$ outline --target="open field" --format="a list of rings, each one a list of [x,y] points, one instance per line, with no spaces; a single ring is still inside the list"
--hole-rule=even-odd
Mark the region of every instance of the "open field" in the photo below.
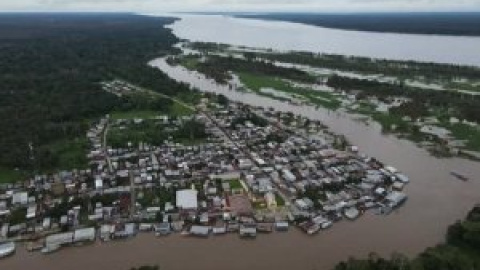
[[[88,163],[86,155],[88,148],[88,141],[84,138],[75,138],[75,139],[59,141],[51,144],[46,147],[58,157],[58,169],[64,170],[77,169],[82,169],[87,167]]]
[[[135,110],[131,111],[127,111],[123,112],[119,111],[112,112],[110,115],[112,119],[116,120],[121,119],[126,119],[130,120],[131,119],[139,119],[137,118],[144,119],[150,119],[162,114],[163,113],[151,110]]]
[[[11,169],[4,168],[0,167],[0,184],[3,183],[12,183],[23,179],[24,175],[22,172]]]

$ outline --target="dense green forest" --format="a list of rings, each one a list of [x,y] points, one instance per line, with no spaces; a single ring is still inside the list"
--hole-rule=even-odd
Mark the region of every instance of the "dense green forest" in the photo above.
[[[243,14],[235,16],[246,18],[254,18],[268,20],[276,20],[293,22],[332,28],[366,31],[423,34],[457,35],[476,36],[480,36],[480,13],[476,12],[429,12],[417,12],[413,13],[377,13],[337,14],[299,13],[278,13],[256,14]]]
[[[393,270],[471,270],[480,269],[480,206],[476,206],[467,216],[465,220],[459,221],[448,228],[445,243],[427,249],[415,258],[411,259],[399,254],[395,254],[389,259],[381,258],[375,254],[371,254],[368,259],[353,259],[339,263],[334,270],[386,270],[384,269]]]
[[[4,171],[15,168],[27,171],[55,169],[61,163],[62,155],[53,146],[85,137],[85,132],[92,120],[113,110],[127,110],[145,106],[133,103],[131,99],[120,98],[101,90],[100,81],[119,78],[164,94],[188,97],[191,90],[187,85],[177,83],[160,71],[147,65],[148,61],[155,57],[173,53],[172,45],[178,41],[171,31],[162,26],[174,22],[173,18],[156,18],[125,14],[2,14],[0,20],[0,165]],[[29,145],[32,145],[34,160],[31,159],[31,151]]]

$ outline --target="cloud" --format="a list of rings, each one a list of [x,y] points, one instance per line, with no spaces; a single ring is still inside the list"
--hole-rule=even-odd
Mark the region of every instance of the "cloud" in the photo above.
[[[237,10],[246,11],[321,11],[354,11],[407,10],[414,11],[443,10],[447,11],[456,10],[480,10],[480,0],[0,0],[0,11],[127,11],[140,12],[183,11],[218,11],[222,10],[229,11]]]

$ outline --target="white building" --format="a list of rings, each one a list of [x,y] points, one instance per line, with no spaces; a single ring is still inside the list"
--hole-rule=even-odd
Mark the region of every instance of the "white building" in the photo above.
[[[189,189],[184,189],[186,190],[181,190],[177,191],[176,196],[176,206],[181,209],[188,210],[196,210],[198,207],[198,201],[197,197],[198,191]]]

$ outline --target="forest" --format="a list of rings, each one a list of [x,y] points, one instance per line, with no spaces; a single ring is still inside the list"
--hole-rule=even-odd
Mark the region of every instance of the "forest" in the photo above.
[[[189,97],[192,90],[186,85],[177,83],[159,70],[148,66],[147,62],[156,57],[175,52],[172,45],[178,41],[169,29],[161,27],[174,21],[172,18],[159,18],[139,16],[130,14],[1,14],[0,19],[0,96],[0,169],[7,170],[17,169],[28,172],[56,169],[63,157],[53,146],[85,138],[85,133],[90,123],[103,115],[112,111],[135,109],[142,105],[106,92],[101,89],[100,81],[121,78],[137,85],[172,96]]]
[[[480,13],[476,12],[416,12],[414,13],[363,13],[347,14],[349,13],[337,14],[303,13],[276,13],[254,14],[246,14],[236,15],[237,17],[262,19],[267,20],[278,20],[332,28],[363,31],[405,33],[414,34],[436,34],[443,35],[480,36]]]

